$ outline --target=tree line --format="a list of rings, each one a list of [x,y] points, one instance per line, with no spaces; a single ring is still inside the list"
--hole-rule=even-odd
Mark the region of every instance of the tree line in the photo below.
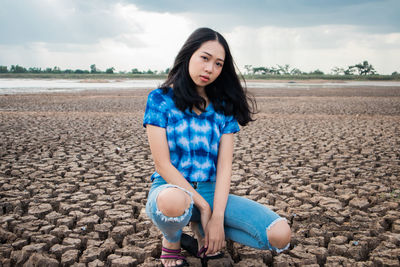
[[[290,68],[290,65],[286,64],[284,65],[278,65],[275,67],[254,67],[251,65],[245,65],[246,74],[253,75],[325,75],[325,73],[319,69],[312,71],[308,72],[304,72],[297,68]],[[346,68],[340,67],[335,67],[332,69],[330,74],[335,75],[369,75],[378,74],[374,67],[365,60],[361,63],[356,64],[345,67]],[[392,75],[398,75],[398,72],[393,72]]]
[[[56,66],[52,68],[43,68],[34,67],[26,68],[22,66],[18,65],[11,65],[9,69],[7,66],[0,66],[0,73],[46,73],[63,74],[61,73],[68,74],[112,74],[116,73],[114,67],[107,68],[104,72],[95,66],[95,64],[91,64],[89,70],[75,69],[76,70],[68,69],[63,70]],[[117,73],[124,74],[166,74],[169,72],[169,68],[163,71],[152,70],[148,69],[147,71],[142,71],[135,68],[129,72],[125,71],[120,71]]]
[[[75,69],[76,70],[68,69],[63,70],[56,66],[52,68],[43,68],[45,69],[34,67],[26,68],[19,65],[13,65],[9,68],[6,66],[0,66],[0,73],[33,73],[76,74],[112,74],[116,73],[114,67],[107,68],[104,72],[95,66],[95,64],[91,64],[89,70]],[[291,75],[295,76],[308,75],[325,75],[325,73],[319,69],[308,72],[304,72],[297,68],[291,68],[289,64],[280,65],[269,67],[255,67],[251,65],[245,65],[244,67],[247,75]],[[361,63],[344,67],[335,67],[332,69],[330,74],[335,75],[357,75],[362,76],[378,74],[373,66],[365,60]],[[141,74],[164,75],[169,73],[169,68],[161,71],[148,69],[147,71],[136,69],[138,68],[133,68],[130,72],[124,71],[119,71],[118,74]],[[398,75],[400,74],[396,71],[391,74],[394,75]]]

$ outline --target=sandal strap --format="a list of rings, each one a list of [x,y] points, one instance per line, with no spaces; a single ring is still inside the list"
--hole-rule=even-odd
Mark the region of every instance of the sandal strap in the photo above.
[[[163,247],[162,246],[162,251],[173,254],[179,254],[181,253],[181,249],[170,249]]]
[[[178,254],[171,254],[167,255],[162,255],[161,254],[160,259],[171,259],[182,260],[186,260],[186,257],[183,256]]]
[[[203,245],[203,247],[201,247],[199,251],[197,253],[197,257],[202,258],[202,254],[206,252],[207,251],[207,247],[206,249]]]

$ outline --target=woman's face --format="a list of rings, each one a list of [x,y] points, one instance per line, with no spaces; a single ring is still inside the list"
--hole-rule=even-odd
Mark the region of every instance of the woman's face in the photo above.
[[[222,45],[218,41],[214,40],[215,41],[208,41],[203,43],[198,50],[195,51],[192,55],[189,62],[189,73],[191,78],[196,85],[198,90],[202,90],[206,86],[214,82],[221,73],[225,58],[225,51]]]

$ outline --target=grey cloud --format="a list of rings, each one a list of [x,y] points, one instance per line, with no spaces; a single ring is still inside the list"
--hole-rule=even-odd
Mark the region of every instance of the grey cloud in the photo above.
[[[112,10],[113,6],[118,3],[126,4],[131,3],[139,7],[139,9],[155,12],[165,12],[181,14],[195,21],[197,25],[208,26],[226,32],[237,26],[242,25],[253,27],[273,26],[286,27],[302,27],[333,24],[353,25],[362,26],[363,30],[370,32],[398,32],[400,28],[400,18],[397,13],[400,8],[400,1],[394,0],[344,0],[336,1],[314,0],[283,0],[279,1],[271,0],[233,0],[229,1],[215,0],[192,1],[182,0],[121,0],[117,1],[95,0],[88,0],[84,1],[74,0],[45,1],[39,0],[1,0],[0,17],[0,44],[21,44],[33,42],[84,44],[92,44],[97,42],[101,39],[108,38],[128,42],[129,46],[139,47],[143,45],[140,41],[125,37],[125,33],[141,33],[140,26],[134,27],[127,25],[123,18],[118,17]]]
[[[199,24],[211,24],[229,30],[237,25],[258,26],[279,26],[286,27],[313,26],[325,24],[345,24],[363,26],[367,26],[370,31],[382,31],[389,32],[398,31],[400,27],[400,20],[398,14],[398,10],[400,10],[400,1],[394,0],[338,0],[334,1],[318,0],[246,0],[248,1],[238,0],[225,1],[219,0],[188,1],[180,0],[125,0],[132,3],[143,9],[161,12],[182,13],[192,13],[194,17]]]
[[[86,44],[95,43],[104,38],[112,38],[120,35],[126,32],[139,31],[139,28],[133,29],[126,24],[123,19],[118,17],[111,11],[113,2],[109,1],[55,1],[58,5],[45,4],[45,1],[34,1],[24,0],[18,1],[8,0],[4,0],[0,12],[0,35],[5,37],[0,39],[0,44],[22,44],[32,42],[66,43],[77,44]]]

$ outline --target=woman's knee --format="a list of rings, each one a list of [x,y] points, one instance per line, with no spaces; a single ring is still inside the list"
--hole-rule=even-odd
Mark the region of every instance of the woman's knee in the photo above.
[[[157,198],[157,206],[160,211],[166,216],[171,217],[177,217],[183,215],[186,209],[190,208],[191,199],[190,195],[181,189],[174,187],[168,187],[160,192]]]
[[[269,242],[273,247],[280,249],[284,248],[290,243],[291,237],[291,231],[290,227],[286,221],[287,220],[280,220],[267,229],[267,234]]]

